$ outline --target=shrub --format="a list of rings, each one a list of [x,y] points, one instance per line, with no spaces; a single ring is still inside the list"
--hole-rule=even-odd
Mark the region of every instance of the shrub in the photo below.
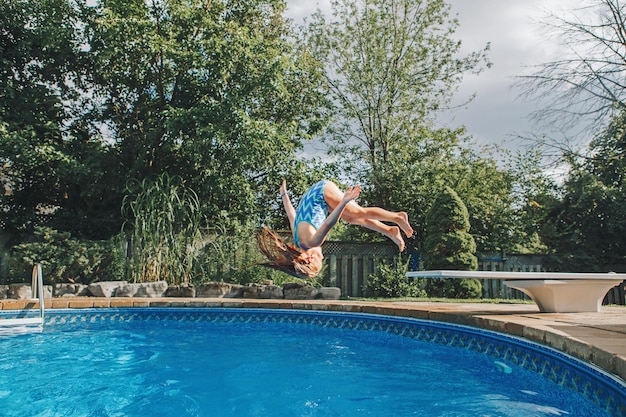
[[[475,279],[428,279],[425,288],[426,293],[431,297],[454,298],[466,299],[481,298],[482,294],[482,285],[479,280]]]
[[[369,276],[364,287],[364,292],[367,297],[417,297],[424,296],[425,292],[421,289],[417,281],[410,281],[406,274],[407,273],[410,259],[404,260],[400,256],[396,263],[378,262],[375,273]]]
[[[278,286],[288,282],[302,282],[304,281],[281,272],[258,265],[266,260],[257,247],[255,236],[257,229],[249,224],[243,224],[235,219],[231,219],[225,212],[220,218],[216,219],[214,225],[206,234],[202,243],[201,253],[196,261],[195,272],[191,280],[195,284],[211,281],[220,281],[238,284],[260,283],[269,280]],[[319,285],[317,280],[306,281],[313,285]]]
[[[87,284],[100,280],[119,280],[124,278],[124,251],[119,238],[115,238],[108,241],[85,241],[72,238],[70,233],[57,231],[46,227],[36,227],[35,232],[35,238],[33,242],[19,244],[14,247],[9,260],[9,273],[8,282],[29,282],[32,269],[34,264],[41,263],[46,284],[69,282]]]
[[[171,285],[190,281],[198,251],[199,232],[201,217],[199,200],[194,191],[184,185],[181,178],[170,178],[167,174],[163,174],[154,181],[146,179],[140,182],[135,180],[129,181],[121,209],[125,220],[124,227],[132,243],[131,252],[131,275],[134,282],[143,282],[165,280]]]
[[[424,243],[425,255],[424,264],[427,269],[476,270],[478,265],[475,254],[476,248],[475,242],[469,231],[470,227],[469,214],[465,205],[456,192],[447,186],[436,198],[426,218],[426,237]],[[480,281],[473,279],[432,279],[427,281],[426,290],[429,296],[438,297],[461,298],[479,298],[482,294],[482,287]]]

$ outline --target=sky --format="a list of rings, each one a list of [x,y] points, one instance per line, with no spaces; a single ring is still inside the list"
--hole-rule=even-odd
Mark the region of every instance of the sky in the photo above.
[[[571,9],[572,0],[449,0],[452,16],[456,15],[460,24],[455,36],[462,41],[462,50],[469,52],[484,48],[487,43],[492,44],[488,56],[493,66],[477,76],[467,75],[460,86],[457,96],[458,103],[475,93],[477,97],[467,106],[442,115],[441,121],[452,128],[463,124],[478,144],[500,144],[509,149],[519,149],[524,145],[518,137],[541,133],[530,118],[531,112],[537,108],[537,103],[520,98],[521,89],[513,87],[517,76],[531,71],[531,67],[555,60],[559,55],[560,48],[556,41],[547,38],[540,22],[545,21],[548,14],[562,15],[564,11]],[[330,15],[330,0],[287,0],[287,17],[292,19],[298,24],[313,13],[318,7]]]

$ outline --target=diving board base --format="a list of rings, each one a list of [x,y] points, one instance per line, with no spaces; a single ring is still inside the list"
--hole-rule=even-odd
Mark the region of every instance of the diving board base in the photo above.
[[[610,289],[619,284],[612,280],[507,280],[503,283],[509,287],[523,292],[533,299],[538,306],[541,312],[561,313],[584,312],[599,312],[605,295]]]

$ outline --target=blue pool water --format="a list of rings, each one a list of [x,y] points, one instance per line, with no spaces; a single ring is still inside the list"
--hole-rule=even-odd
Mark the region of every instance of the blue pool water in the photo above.
[[[218,309],[63,310],[49,313],[43,332],[0,337],[0,416],[405,416],[569,416],[598,417],[624,416],[626,389],[622,382],[557,352],[521,340],[484,331],[433,322],[370,315],[266,310]]]

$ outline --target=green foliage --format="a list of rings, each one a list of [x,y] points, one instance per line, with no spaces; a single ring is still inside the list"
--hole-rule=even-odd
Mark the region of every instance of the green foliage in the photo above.
[[[228,213],[223,212],[221,216],[210,229],[206,231],[202,244],[202,249],[195,264],[196,268],[194,283],[213,281],[221,281],[242,284],[254,282],[260,282],[265,279],[272,279],[267,275],[263,274],[263,269],[256,267],[244,267],[259,261],[259,254],[256,249],[255,230],[249,225],[241,223],[237,220],[229,217]]]
[[[444,179],[443,183],[455,190],[464,203],[468,210],[472,234],[476,242],[477,250],[482,252],[507,250],[511,244],[516,224],[514,216],[512,193],[516,178],[507,170],[500,168],[494,156],[490,154],[488,149],[472,148],[462,151],[457,158],[451,159],[441,175]]]
[[[553,266],[565,271],[590,272],[623,267],[626,263],[626,165],[624,154],[626,147],[626,112],[618,112],[614,117],[609,126],[590,143],[588,157],[584,159],[571,157],[569,175],[562,188],[563,195],[561,199],[547,208],[541,230],[541,235],[555,253]]]
[[[217,219],[224,210],[241,221],[257,221],[269,211],[267,178],[280,178],[295,159],[295,153],[325,125],[327,100],[320,88],[321,77],[320,66],[306,51],[289,42],[291,27],[282,14],[286,5],[281,1],[265,0],[222,2],[208,2],[201,0],[146,1],[19,0],[0,3],[0,21],[6,40],[0,44],[0,179],[10,192],[0,192],[0,209],[12,212],[4,224],[18,242],[28,237],[45,212],[46,224],[83,238],[104,239],[118,233],[123,220],[119,214],[127,179],[155,179],[162,173],[182,177],[203,203],[200,212],[209,219]]]
[[[41,262],[45,284],[65,283],[69,282],[85,284],[101,280],[119,280],[124,279],[124,250],[120,239],[112,239],[108,241],[85,241],[72,238],[70,234],[39,226],[35,231],[35,241],[21,244],[15,246],[9,262],[9,282],[30,282],[30,274],[34,264]]]
[[[458,22],[450,16],[450,6],[443,1],[401,0],[396,1],[376,0],[359,1],[336,0],[332,2],[333,16],[329,21],[322,13],[315,14],[306,34],[306,40],[315,58],[325,65],[327,84],[336,106],[336,119],[326,136],[332,153],[341,163],[348,177],[364,185],[362,203],[403,211],[415,210],[408,215],[419,225],[423,219],[422,207],[429,207],[420,199],[428,200],[430,190],[420,190],[437,178],[442,178],[443,169],[432,176],[435,166],[454,158],[463,130],[437,129],[433,123],[438,111],[449,103],[457,86],[465,73],[478,73],[487,62],[486,49],[463,56],[460,49],[461,44],[453,38]]]
[[[308,44],[315,58],[326,65],[329,89],[335,98],[341,119],[332,132],[342,151],[354,156],[358,153],[373,172],[383,169],[388,157],[406,145],[406,140],[414,141],[418,130],[424,128],[433,111],[449,102],[455,85],[461,80],[463,73],[473,71],[479,72],[479,66],[485,61],[484,50],[460,58],[460,44],[451,37],[459,23],[449,17],[449,5],[442,1],[401,0],[392,2],[381,0],[368,0],[360,2],[337,0],[332,2],[333,19],[328,23],[322,13],[315,14],[307,33]],[[354,147],[354,139],[358,139],[363,146],[361,152]]]
[[[562,150],[560,162],[569,165],[569,171],[554,198],[533,200],[540,205],[533,210],[536,223],[535,230],[554,262],[551,266],[560,270],[582,272],[621,269],[626,265],[626,225],[624,177],[626,173],[624,152],[626,119],[625,108],[626,98],[623,83],[626,68],[623,56],[623,33],[626,26],[624,3],[612,0],[604,0],[594,3],[594,19],[586,19],[590,11],[578,9],[564,17],[555,15],[546,25],[565,44],[577,44],[576,49],[552,62],[545,63],[532,74],[522,77],[521,85],[526,88],[525,95],[540,100],[546,106],[537,110],[534,115],[540,121],[554,128],[552,133],[560,133],[562,128],[567,134],[536,135],[535,146],[552,151],[556,149]],[[580,143],[589,143],[588,150],[580,149]]]
[[[432,207],[427,216],[426,236],[424,247],[425,252],[424,265],[426,269],[471,270],[477,270],[477,259],[475,255],[476,245],[473,238],[469,233],[470,226],[467,208],[456,192],[449,187],[445,187],[435,200]],[[481,285],[479,281],[470,279],[462,279],[436,280],[428,280],[426,290],[430,296],[443,297],[474,298],[481,297]]]
[[[450,17],[450,6],[443,1],[400,0],[396,1],[370,0],[359,2],[339,0],[332,2],[334,14],[330,20],[321,14],[315,15],[307,33],[307,41],[315,57],[326,66],[327,81],[336,105],[337,118],[326,135],[332,153],[341,164],[347,176],[365,187],[359,202],[365,205],[380,206],[395,211],[406,211],[418,233],[418,247],[423,244],[425,217],[437,189],[445,185],[452,187],[462,196],[471,213],[470,220],[481,251],[501,250],[509,246],[514,226],[510,195],[514,180],[507,171],[498,168],[496,160],[484,149],[478,149],[464,137],[465,129],[438,128],[433,122],[439,109],[446,107],[465,73],[478,73],[490,65],[486,57],[489,47],[464,55],[459,52],[461,44],[453,38],[459,22]],[[372,240],[380,237],[362,229],[354,229],[355,239]]]
[[[236,219],[231,218],[227,213],[223,212],[219,220],[206,232],[200,245],[202,248],[196,260],[192,280],[194,284],[211,281],[220,281],[238,284],[261,283],[268,280],[273,282],[277,285],[281,285],[287,282],[304,282],[287,274],[258,265],[257,263],[267,261],[258,250],[255,238],[257,228],[250,224],[243,224]],[[317,281],[307,281],[315,285]]]
[[[426,254],[424,262],[427,269],[438,269],[477,270],[477,260],[474,254],[476,247],[473,237],[469,233],[470,226],[468,210],[456,192],[449,187],[445,187],[435,200],[427,216],[426,234],[424,247]]]
[[[420,297],[425,295],[425,291],[420,288],[420,283],[416,280],[410,281],[406,275],[409,265],[410,259],[403,260],[401,256],[393,264],[385,262],[377,262],[376,271],[368,277],[363,290],[367,297]]]
[[[80,77],[79,71],[84,68],[76,36],[77,3],[66,0],[13,0],[0,2],[0,25],[2,32],[0,46],[0,134],[0,179],[10,189],[10,193],[0,192],[0,207],[12,213],[5,220],[7,229],[16,236],[28,229],[31,233],[40,211],[60,205],[64,195],[64,182],[71,178],[73,151],[71,147],[72,140],[65,135],[66,126],[70,126],[72,121],[71,102]]]
[[[435,200],[426,218],[427,222],[426,230],[429,235],[434,234],[443,234],[457,232],[466,233],[470,230],[469,214],[465,205],[455,191],[449,187],[445,187],[439,194]]]
[[[201,218],[199,201],[195,193],[181,183],[180,179],[174,179],[162,174],[155,182],[145,180],[141,182],[131,181],[128,186],[128,193],[123,203],[122,210],[127,221],[125,228],[132,244],[131,252],[131,264],[132,278],[134,282],[165,280],[172,285],[190,281],[191,275],[198,253],[199,231]]]
[[[223,210],[242,222],[259,219],[267,209],[262,194],[268,178],[278,178],[303,142],[318,132],[325,119],[323,104],[327,101],[319,90],[321,77],[317,63],[288,41],[290,30],[287,20],[282,16],[285,5],[282,1],[265,0],[218,2],[176,0],[149,4],[141,0],[98,1],[88,17],[86,31],[91,49],[95,87],[100,100],[94,103],[94,109],[104,109],[98,114],[101,122],[111,125],[115,133],[114,146],[120,151],[116,169],[133,178],[153,178],[163,172],[183,177],[202,201],[201,212],[208,219],[217,221]]]
[[[33,1],[21,0],[0,3],[0,22],[3,32],[0,48],[0,172],[0,178],[9,192],[0,192],[0,207],[12,213],[5,221],[6,228],[18,242],[32,234],[33,225],[42,223],[41,215],[45,212],[47,218],[57,217],[60,221],[46,222],[58,230],[71,231],[74,236],[103,240],[119,231],[119,199],[108,205],[110,195],[119,193],[109,185],[102,166],[106,164],[101,144],[89,137],[90,132],[80,120],[81,109],[80,90],[84,80],[85,52],[80,48],[78,15],[83,1],[49,0]],[[101,215],[103,204],[108,211]]]
[[[543,231],[546,224],[550,223],[549,212],[558,200],[559,188],[555,182],[545,170],[541,162],[542,154],[537,151],[532,152],[527,151],[516,154],[511,162],[510,172],[515,179],[514,186],[511,192],[511,207],[514,212],[512,225],[509,229],[511,233],[507,245],[501,246],[505,251],[514,253],[549,254],[550,250],[544,237]]]
[[[442,298],[473,299],[481,298],[482,294],[482,286],[479,280],[475,279],[429,279],[426,284],[425,290],[429,297]]]

